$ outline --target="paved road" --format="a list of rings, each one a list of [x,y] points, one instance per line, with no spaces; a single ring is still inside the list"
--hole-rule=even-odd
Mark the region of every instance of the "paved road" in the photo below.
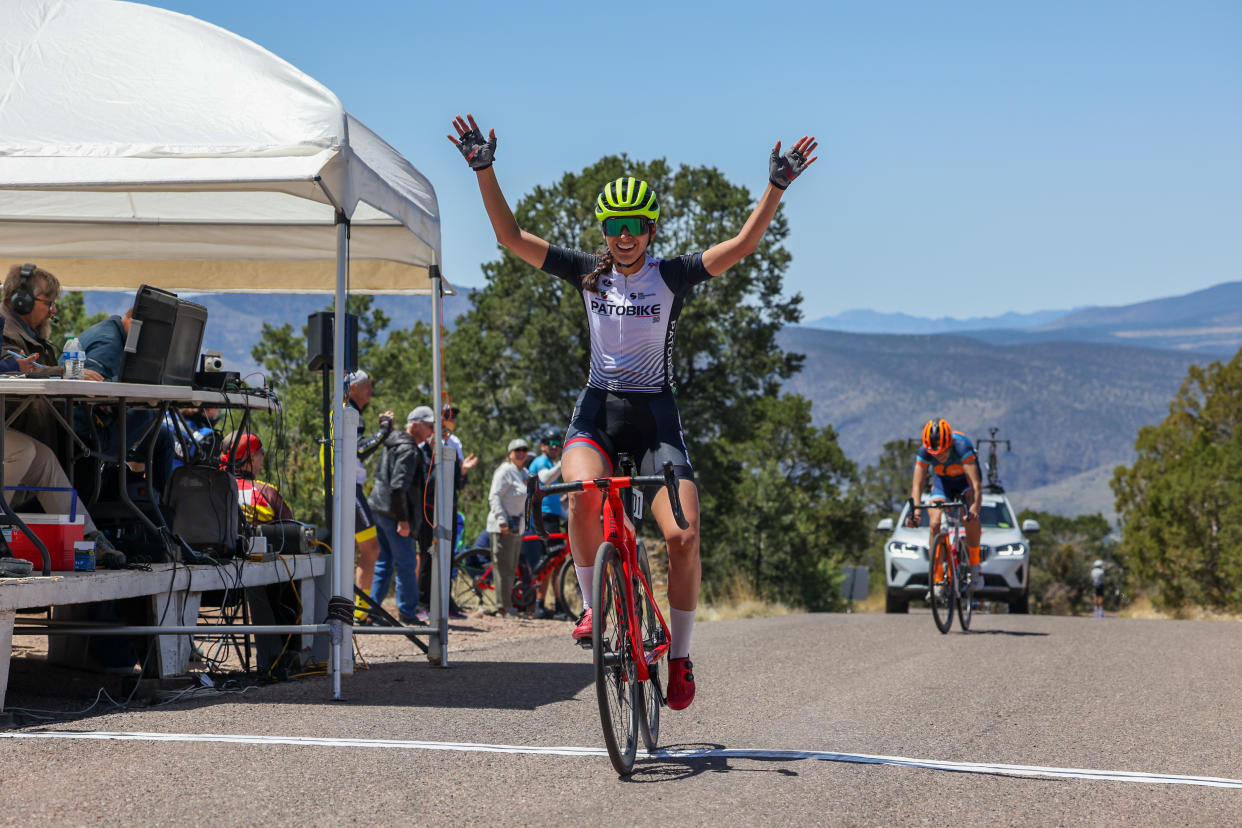
[[[673,749],[717,752],[641,759],[631,780],[619,781],[603,755],[587,654],[566,642],[565,632],[496,645],[478,644],[444,671],[415,659],[386,664],[347,680],[348,702],[331,702],[327,680],[309,679],[191,704],[87,717],[47,728],[72,739],[26,738],[34,729],[0,730],[0,763],[9,771],[0,823],[29,825],[56,822],[234,825],[363,822],[383,824],[624,824],[654,817],[658,824],[1090,824],[1239,824],[1242,820],[1242,783],[1233,788],[1057,776],[1059,768],[1242,780],[1242,628],[1233,623],[1004,616],[977,616],[975,634],[939,636],[926,612],[907,616],[808,615],[699,624],[694,648],[700,697],[688,712],[666,713],[662,742]],[[92,733],[181,734],[177,741],[88,739]],[[983,774],[927,766],[932,762],[986,763]],[[1020,777],[1014,766],[1038,766],[1052,776]],[[233,734],[237,742],[203,741],[200,734]],[[831,759],[790,756],[793,750],[835,754]],[[748,759],[720,753],[741,748],[762,752]],[[905,757],[915,762],[870,762],[866,756]],[[512,752],[463,745],[513,745]],[[584,749],[535,753],[533,747]]]

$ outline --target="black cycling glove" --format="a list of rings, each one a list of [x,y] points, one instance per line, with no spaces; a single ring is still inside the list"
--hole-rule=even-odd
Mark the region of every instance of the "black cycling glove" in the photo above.
[[[458,147],[472,169],[476,171],[482,171],[492,166],[494,158],[497,142],[493,136],[490,140],[485,139],[479,130],[471,129],[460,136]]]
[[[797,148],[791,148],[782,155],[778,155],[774,148],[771,154],[770,159],[770,183],[783,191],[789,186],[790,182],[800,175],[807,165],[806,157]]]

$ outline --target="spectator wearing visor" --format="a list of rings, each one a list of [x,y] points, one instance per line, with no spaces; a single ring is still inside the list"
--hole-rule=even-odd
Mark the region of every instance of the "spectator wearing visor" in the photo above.
[[[597,255],[555,246],[519,226],[502,192],[493,166],[498,141],[494,129],[485,137],[471,115],[455,118],[450,139],[474,171],[484,206],[498,242],[523,261],[561,279],[581,293],[587,314],[591,356],[589,374],[564,440],[563,477],[570,482],[616,474],[620,452],[636,459],[640,475],[654,474],[666,461],[672,463],[688,528],[677,527],[667,493],[662,490],[652,499],[651,511],[667,542],[670,637],[670,667],[666,697],[669,707],[679,711],[693,702],[695,687],[689,654],[701,578],[699,543],[699,497],[673,391],[674,379],[671,355],[678,316],[694,286],[724,272],[755,251],[774,216],[787,187],[815,161],[816,139],[804,135],[782,154],[779,141],[769,155],[769,184],[738,234],[701,252],[660,260],[649,254],[660,221],[660,204],[650,184],[626,175],[606,184],[594,204],[604,244]],[[580,492],[569,496],[569,533],[580,587],[588,605],[571,635],[577,642],[591,638],[593,621],[589,602],[594,581],[594,557],[603,540],[600,492]]]

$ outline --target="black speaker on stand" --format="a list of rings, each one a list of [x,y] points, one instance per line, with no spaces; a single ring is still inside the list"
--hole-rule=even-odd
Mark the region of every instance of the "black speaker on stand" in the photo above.
[[[331,375],[333,371],[334,333],[335,314],[331,311],[322,311],[308,315],[308,370],[322,373],[322,401],[324,458],[328,456],[327,447],[332,440],[330,410],[332,397],[331,390]],[[346,313],[345,372],[352,372],[357,369],[358,347],[358,319],[356,315]],[[322,466],[324,490],[324,505],[325,511],[323,525],[331,532],[333,515],[332,511],[333,489],[331,464],[324,462]]]
[[[334,331],[334,312],[322,311],[308,315],[308,369],[314,372],[333,369]],[[346,314],[346,373],[357,370],[358,350],[358,317],[353,314]]]

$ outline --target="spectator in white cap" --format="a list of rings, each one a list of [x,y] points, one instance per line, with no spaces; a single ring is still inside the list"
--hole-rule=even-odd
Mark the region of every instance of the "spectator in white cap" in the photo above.
[[[367,474],[364,463],[372,454],[380,449],[392,430],[394,414],[389,410],[379,416],[379,430],[368,438],[365,434],[363,412],[374,394],[372,379],[366,371],[359,369],[346,375],[349,386],[347,404],[359,412],[359,422],[357,434],[357,459],[355,490],[355,518],[354,535],[357,551],[356,585],[369,596],[374,574],[375,563],[379,555],[381,542],[363,487]],[[366,621],[368,614],[367,604],[359,597],[356,601],[356,617],[361,621]],[[326,462],[326,454],[321,450],[321,462]]]
[[[490,536],[497,604],[496,615],[517,615],[517,610],[512,606],[511,599],[523,531],[526,494],[526,480],[530,473],[525,468],[529,447],[526,439],[514,438],[508,445],[508,458],[499,465],[494,474],[488,498],[489,508],[487,527]]]

